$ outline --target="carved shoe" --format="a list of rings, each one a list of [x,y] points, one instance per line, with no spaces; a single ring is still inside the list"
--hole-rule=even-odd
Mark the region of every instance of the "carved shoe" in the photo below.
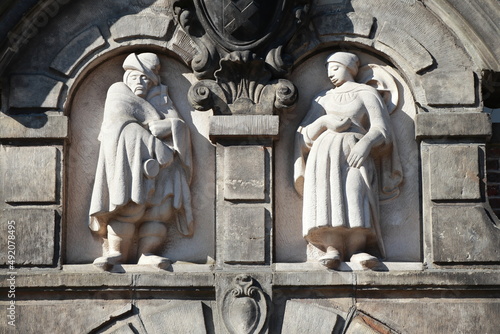
[[[351,262],[360,264],[363,269],[363,270],[372,269],[373,269],[378,266],[380,262],[378,258],[367,253],[359,253],[352,255],[352,256],[350,260]]]
[[[166,269],[171,265],[171,261],[168,258],[159,256],[152,254],[146,253],[148,254],[142,254],[137,264],[140,265],[148,265],[161,269],[165,270]]]
[[[100,269],[104,271],[111,271],[114,265],[118,263],[119,263],[120,260],[122,256],[123,255],[119,253],[112,255],[108,256],[104,256],[96,258],[93,262],[94,265]]]
[[[319,262],[324,266],[330,269],[338,269],[340,265],[341,259],[341,258],[340,254],[338,250],[332,248],[332,249],[328,250],[326,254],[323,256],[319,258]]]

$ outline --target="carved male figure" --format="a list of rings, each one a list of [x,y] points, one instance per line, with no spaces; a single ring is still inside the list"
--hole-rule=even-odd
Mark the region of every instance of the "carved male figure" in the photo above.
[[[314,100],[296,134],[295,188],[303,196],[303,232],[306,240],[326,253],[319,261],[328,268],[337,269],[342,261],[349,259],[353,262],[359,262],[365,269],[374,267],[379,263],[376,255],[384,257],[384,247],[381,237],[379,217],[379,191],[393,192],[401,181],[401,172],[393,170],[392,159],[398,159],[397,151],[393,149],[393,138],[389,114],[383,100],[375,88],[355,82],[359,64],[358,57],[352,53],[338,52],[328,57],[326,65],[329,78],[334,88],[320,94]]]
[[[175,223],[180,233],[186,236],[193,234],[193,222],[189,184],[191,179],[192,165],[191,146],[188,128],[176,110],[167,92],[167,87],[160,82],[160,61],[156,54],[144,53],[137,55],[133,53],[126,58],[123,64],[124,73],[123,82],[115,83],[109,88],[106,99],[101,130],[99,137],[101,144],[90,208],[90,228],[103,238],[103,256],[96,259],[93,264],[105,270],[110,270],[114,264],[131,261],[166,268],[171,262],[166,258],[158,255],[162,250],[167,237],[167,223]]]

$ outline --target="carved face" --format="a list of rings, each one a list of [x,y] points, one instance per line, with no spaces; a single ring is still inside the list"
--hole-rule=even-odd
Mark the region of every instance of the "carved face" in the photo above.
[[[345,65],[335,62],[329,62],[327,65],[328,76],[331,82],[337,87],[341,86],[343,84],[348,81],[354,81],[352,74],[349,71]]]
[[[135,70],[131,70],[129,74],[126,78],[125,84],[131,89],[133,93],[139,97],[144,98],[146,97],[149,90],[154,83],[143,73],[139,71]]]

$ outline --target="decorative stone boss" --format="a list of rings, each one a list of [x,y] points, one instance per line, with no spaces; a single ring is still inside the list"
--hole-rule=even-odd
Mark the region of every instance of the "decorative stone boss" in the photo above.
[[[397,103],[397,87],[392,76],[380,66],[370,65],[363,68],[362,81],[378,84],[381,91],[385,92],[388,98],[385,102],[376,89],[366,84],[356,82],[354,78],[359,77],[359,59],[354,53],[338,52],[330,56],[326,62],[329,79],[335,87],[319,94],[315,99],[297,131],[295,154],[295,188],[303,197],[303,234],[307,241],[326,253],[318,260],[325,266],[332,269],[337,269],[342,261],[350,258],[351,262],[358,262],[366,269],[376,267],[379,261],[377,257],[383,257],[385,252],[381,234],[379,212],[379,200],[393,198],[399,194],[399,186],[402,181],[402,171],[392,129],[390,114],[396,107],[393,102]],[[386,105],[390,105],[390,113]]]
[[[98,138],[101,144],[90,208],[90,229],[103,238],[103,256],[96,259],[93,264],[105,270],[110,270],[114,264],[138,260],[137,264],[149,264],[163,269],[169,266],[171,261],[159,255],[167,238],[167,223],[175,222],[180,233],[186,236],[193,234],[193,220],[189,187],[192,171],[191,143],[188,128],[176,110],[167,92],[167,87],[160,82],[160,60],[154,53],[144,53],[137,55],[133,53],[126,58],[123,64],[124,73],[123,82],[115,83],[109,88],[106,99],[102,127]]]

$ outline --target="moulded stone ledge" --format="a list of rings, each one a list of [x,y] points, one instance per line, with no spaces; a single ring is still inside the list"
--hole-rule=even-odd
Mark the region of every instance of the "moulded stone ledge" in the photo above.
[[[94,288],[109,288],[118,289],[122,288],[133,289],[137,289],[154,286],[158,288],[179,287],[214,287],[214,275],[209,268],[212,267],[207,265],[192,265],[188,266],[187,271],[179,272],[160,271],[151,267],[131,265],[124,265],[124,269],[131,272],[119,273],[115,273],[103,272],[90,263],[85,265],[65,265],[62,270],[54,269],[16,269],[16,287],[25,288],[35,288],[39,287],[50,288],[77,288],[81,287]],[[10,277],[12,270],[0,269],[0,276],[1,282],[0,287],[8,287],[8,283],[6,279]],[[193,272],[194,268],[198,268],[198,271]]]
[[[480,270],[476,269],[473,271],[466,269],[462,269],[452,270],[444,269],[442,270],[406,271],[398,272],[382,272],[368,271],[357,274],[356,283],[358,287],[402,286],[407,289],[443,288],[443,289],[450,288],[450,289],[467,286],[469,288],[485,286],[491,286],[500,284],[500,271],[495,269],[487,270],[488,269]]]
[[[500,270],[475,270],[474,272],[465,269],[457,270],[452,270],[444,269],[442,270],[424,270],[420,271],[416,270],[396,271],[363,271],[345,272],[329,271],[325,270],[297,272],[275,272],[273,279],[273,286],[336,286],[366,288],[394,287],[401,289],[450,288],[451,289],[466,286],[470,288],[486,286],[491,286],[500,284]]]
[[[324,268],[316,271],[291,271],[275,272],[273,276],[273,285],[278,286],[338,286],[351,287],[355,285],[355,276],[353,272],[331,271]]]
[[[167,274],[160,272],[153,274],[134,274],[134,284],[133,286],[138,288],[151,286],[160,287],[213,287],[215,283],[213,273],[181,273]]]
[[[373,288],[394,288],[406,290],[416,290],[432,288],[447,289],[453,289],[465,287],[472,289],[476,288],[481,289],[500,284],[500,269],[476,269],[472,271],[468,269],[448,269],[416,270],[422,263],[405,263],[407,267],[416,269],[383,271],[334,271],[323,268],[304,270],[305,266],[311,268],[309,264],[297,263],[298,264],[277,264],[272,273],[272,285],[277,287],[310,286],[334,286],[348,288],[368,289]],[[142,268],[142,272],[114,273],[101,272],[91,264],[64,266],[72,268],[60,270],[56,269],[46,270],[36,269],[24,270],[18,269],[16,276],[16,287],[23,288],[78,289],[78,288],[95,289],[105,288],[118,290],[123,289],[140,289],[154,286],[158,289],[173,288],[213,288],[216,283],[216,272],[203,265],[196,265],[202,267],[199,272],[168,272]],[[10,276],[8,269],[0,269],[0,288],[6,288],[10,284],[7,280]],[[221,271],[232,276],[233,273]],[[389,267],[393,265],[385,263]],[[293,265],[297,268],[292,270]]]
[[[326,269],[320,263],[315,261],[316,262],[292,263],[277,263],[273,266],[276,272],[286,272],[317,271],[321,271]],[[382,261],[380,264],[380,270],[389,271],[420,271],[424,270],[423,264],[420,262],[386,262]],[[360,264],[351,262],[342,262],[339,268],[339,272],[348,272],[359,271],[363,270]]]
[[[436,137],[490,137],[492,134],[491,120],[487,113],[421,113],[416,115],[415,124],[416,122],[416,139],[420,139]]]

